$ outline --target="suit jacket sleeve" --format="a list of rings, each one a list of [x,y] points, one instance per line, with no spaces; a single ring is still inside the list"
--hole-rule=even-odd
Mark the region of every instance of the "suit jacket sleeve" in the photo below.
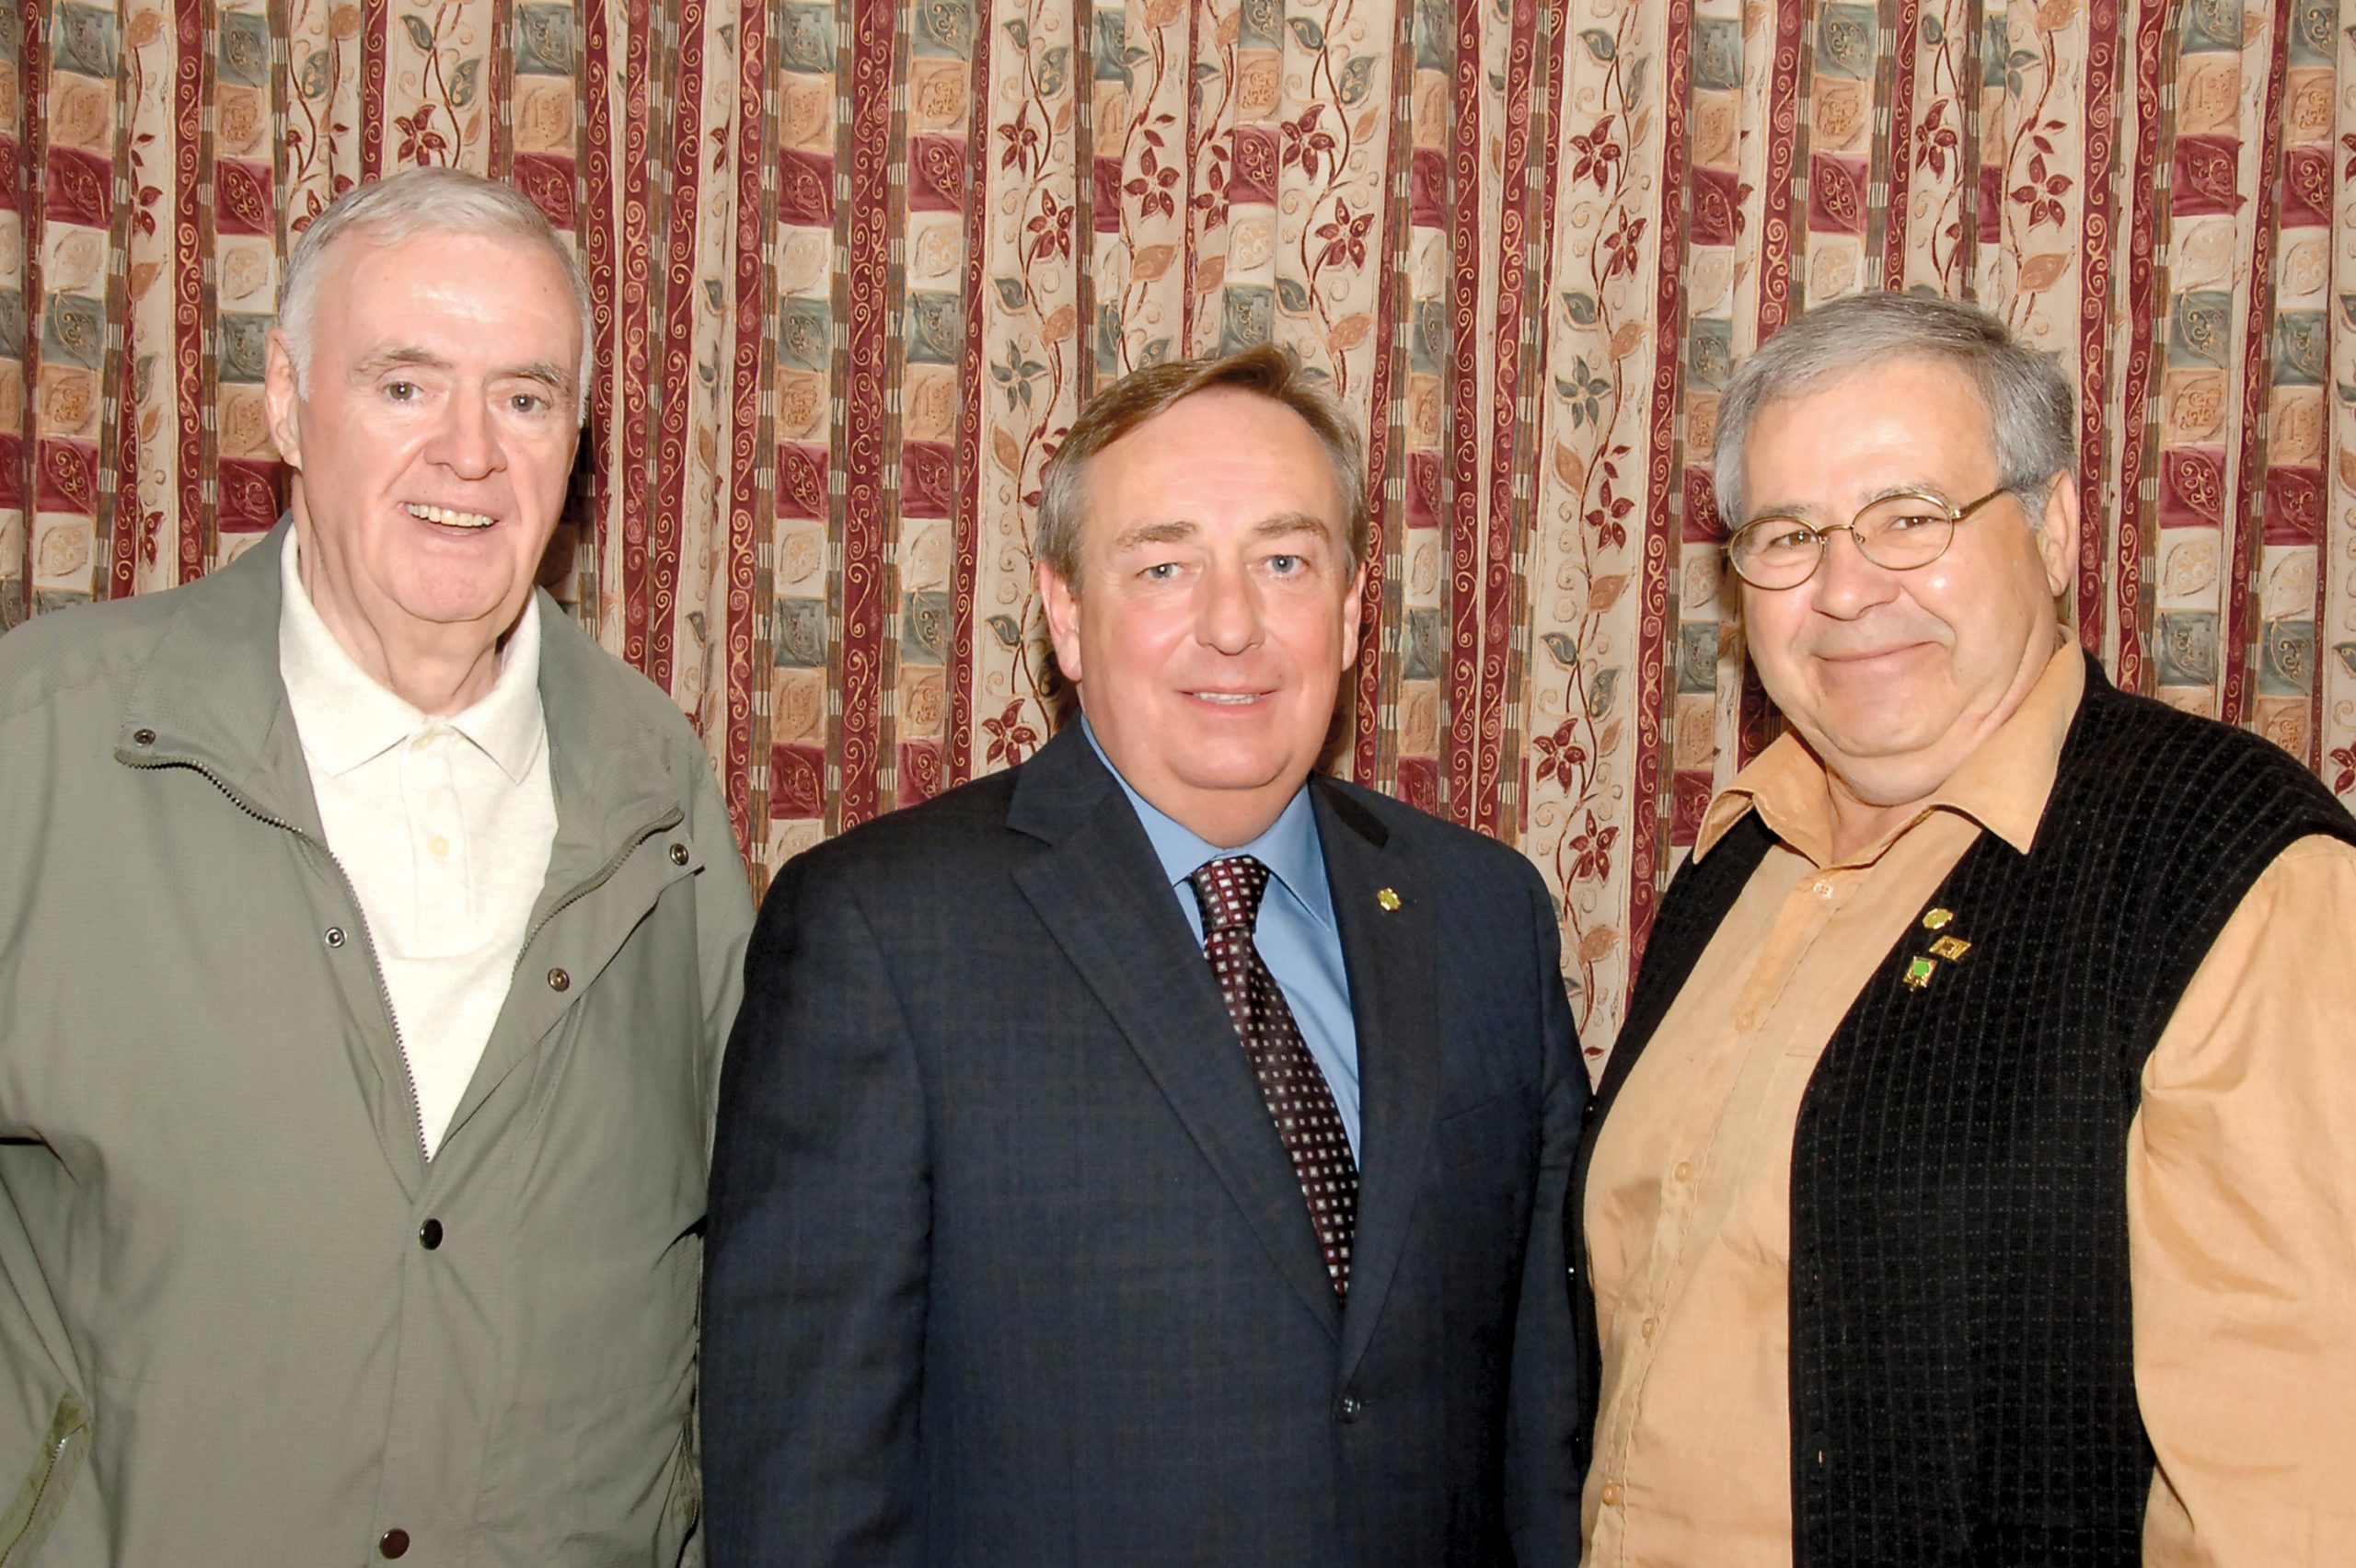
[[[1505,1510],[1519,1564],[1565,1568],[1579,1560],[1579,1477],[1573,1441],[1586,1417],[1573,1321],[1565,1223],[1568,1187],[1589,1088],[1560,971],[1560,928],[1543,883],[1532,871],[1525,879],[1535,923],[1543,1043],[1539,1176],[1524,1265],[1509,1392]]]
[[[823,853],[790,863],[767,900],[747,953],[745,998],[723,1066],[710,1213],[704,1384],[708,1549],[712,1568],[760,1562],[883,1568],[923,1561],[925,1478],[918,1442],[930,1211],[923,1096],[911,1037],[879,944],[846,879],[828,872],[841,859]]]

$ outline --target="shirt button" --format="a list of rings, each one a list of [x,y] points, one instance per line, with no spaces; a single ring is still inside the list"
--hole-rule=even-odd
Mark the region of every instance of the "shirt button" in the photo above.
[[[1643,1320],[1640,1326],[1640,1332],[1642,1338],[1648,1342],[1653,1338],[1657,1327],[1657,1319],[1648,1317]]]
[[[1833,882],[1828,878],[1819,878],[1812,885],[1811,890],[1819,899],[1828,900],[1832,897],[1836,890]]]
[[[398,1559],[405,1555],[410,1546],[410,1537],[405,1530],[396,1528],[386,1530],[380,1537],[377,1546],[380,1555],[387,1559]]]
[[[1602,1505],[1609,1507],[1619,1505],[1622,1494],[1622,1490],[1618,1483],[1606,1482],[1600,1490],[1600,1500]]]
[[[1755,1011],[1749,1009],[1745,1009],[1736,1014],[1732,1021],[1738,1032],[1748,1032],[1755,1027],[1757,1020]]]
[[[549,970],[547,975],[547,983],[551,990],[560,993],[570,990],[571,978],[567,971],[560,966]]]
[[[448,839],[444,836],[436,835],[430,841],[428,847],[432,855],[436,859],[446,858],[450,847]]]
[[[1336,1421],[1345,1424],[1355,1423],[1364,1412],[1364,1401],[1353,1394],[1345,1394],[1335,1403],[1334,1413]]]
[[[1678,1182],[1689,1181],[1692,1177],[1693,1169],[1691,1162],[1680,1160],[1674,1166],[1672,1174]]]
[[[419,734],[412,743],[412,749],[417,752],[424,752],[430,750],[433,744],[434,737],[433,732]]]
[[[429,1218],[420,1227],[419,1240],[422,1247],[428,1251],[437,1250],[444,1239],[444,1228],[438,1218]]]

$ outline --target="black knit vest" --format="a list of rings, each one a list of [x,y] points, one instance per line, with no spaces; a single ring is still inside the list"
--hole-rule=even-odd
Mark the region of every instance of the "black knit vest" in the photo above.
[[[2356,824],[2315,778],[2263,740],[2112,689],[2094,663],[2030,855],[1983,833],[1892,948],[1832,1036],[1806,1091],[1797,1124],[1791,1182],[1790,1363],[1795,1562],[1798,1568],[1944,1564],[2135,1565],[2154,1462],[2134,1392],[2125,1187],[2127,1140],[2145,1060],[2220,930],[2262,870],[2295,839],[2322,833],[2356,844]],[[1754,813],[1677,878],[1664,902],[1578,1163],[1570,1215],[1578,1223],[1594,1128],[1771,841]],[[1579,1319],[1591,1370],[1597,1341],[1580,1252]]]

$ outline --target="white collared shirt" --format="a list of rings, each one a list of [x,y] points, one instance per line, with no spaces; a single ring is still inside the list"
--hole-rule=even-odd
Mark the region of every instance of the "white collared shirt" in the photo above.
[[[496,684],[477,704],[445,720],[426,715],[368,676],[326,626],[301,582],[296,536],[290,528],[283,550],[279,660],[326,839],[359,900],[410,1071],[426,1156],[433,1158],[464,1094],[503,1004],[531,910],[542,888],[557,825],[538,680],[540,635],[537,599],[529,601],[503,649]]]

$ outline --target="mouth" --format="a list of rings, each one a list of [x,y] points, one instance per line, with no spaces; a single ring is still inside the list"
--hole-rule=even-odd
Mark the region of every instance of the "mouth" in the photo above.
[[[1923,642],[1902,642],[1866,649],[1820,652],[1817,657],[1823,663],[1837,664],[1862,664],[1911,653],[1925,646]]]
[[[1192,690],[1183,694],[1188,698],[1216,706],[1230,708],[1245,708],[1259,702],[1274,694],[1262,691],[1243,691]]]
[[[444,527],[465,531],[476,531],[490,528],[498,519],[487,514],[446,507],[419,503],[407,503],[404,510],[413,518]]]

